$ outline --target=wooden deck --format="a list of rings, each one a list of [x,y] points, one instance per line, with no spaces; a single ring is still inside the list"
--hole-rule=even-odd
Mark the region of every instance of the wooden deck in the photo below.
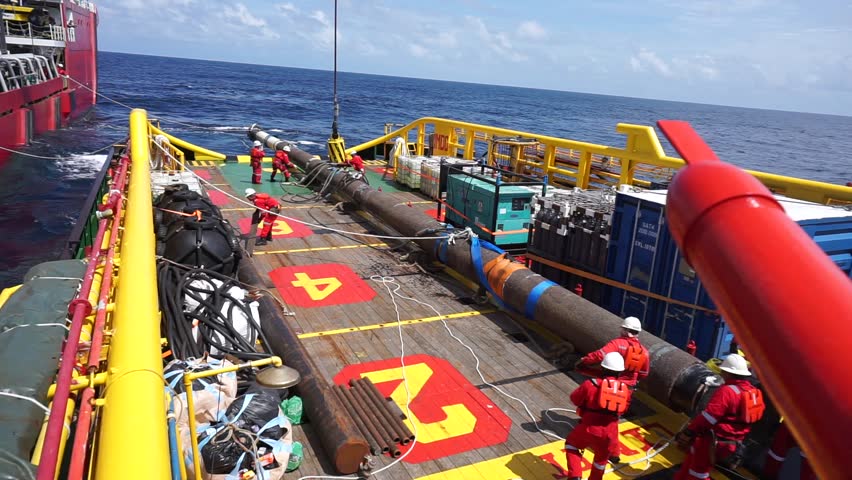
[[[473,303],[471,290],[445,272],[430,274],[402,259],[406,246],[380,239],[343,236],[321,228],[311,228],[308,233],[296,231],[296,222],[284,220],[270,244],[255,248],[253,258],[262,276],[269,276],[278,288],[276,293],[295,314],[287,318],[300,333],[301,340],[329,382],[341,381],[354,375],[368,375],[384,394],[393,397],[405,412],[405,389],[397,371],[403,344],[409,389],[420,390],[412,401],[419,441],[408,458],[375,477],[383,479],[449,478],[514,479],[543,479],[564,478],[563,442],[538,433],[522,404],[507,395],[523,400],[539,425],[565,437],[576,419],[575,415],[552,411],[549,417],[569,423],[555,423],[545,418],[546,408],[573,408],[567,396],[583,378],[558,370],[542,355],[552,347],[553,337],[541,329],[529,330],[493,306]],[[639,395],[621,429],[623,445],[635,454],[622,456],[626,459],[637,458],[664,435],[677,429],[684,418]],[[379,233],[357,212],[345,212],[330,202],[287,196],[302,203],[282,203],[282,214],[299,220],[348,231]],[[283,478],[334,474],[309,423],[296,428],[294,438],[306,447],[302,467]],[[198,167],[197,172],[222,189],[240,197],[249,184],[249,166],[231,164],[220,167]],[[221,194],[211,196],[234,225],[246,224],[253,210]],[[386,189],[396,202],[410,204],[413,216],[436,207],[416,193]],[[681,462],[683,454],[673,447],[652,460],[648,473],[656,471],[666,479],[672,466]],[[397,298],[400,314],[402,344],[393,300],[379,277],[394,281],[402,294],[432,305],[436,311],[414,302]],[[450,336],[439,316],[447,316],[446,325],[479,356],[481,378],[470,351]],[[645,465],[639,464],[605,478],[635,477]],[[263,190],[280,197],[285,193],[264,174]],[[376,470],[393,460],[383,455],[376,460]],[[374,186],[382,180],[374,171],[369,176]],[[287,185],[288,192],[306,191]],[[638,429],[641,435],[632,435],[629,429]]]

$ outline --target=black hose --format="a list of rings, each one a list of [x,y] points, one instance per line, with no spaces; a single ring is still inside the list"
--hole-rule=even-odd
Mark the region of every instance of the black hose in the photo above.
[[[240,285],[238,281],[218,272],[207,269],[190,268],[162,260],[158,268],[159,299],[163,313],[163,327],[173,355],[177,359],[184,360],[203,357],[215,349],[219,358],[227,354],[242,360],[253,360],[270,356],[257,350],[255,346],[258,340],[268,346],[267,340],[258,323],[252,316],[251,309],[248,304],[233,297],[227,290]],[[236,312],[242,312],[247,320],[247,332],[244,337],[232,324]],[[186,309],[186,300],[194,300],[198,305],[191,309]],[[205,285],[191,285],[198,280],[205,281]],[[214,285],[213,280],[223,282],[218,286]],[[230,304],[226,311],[222,311],[226,304]]]

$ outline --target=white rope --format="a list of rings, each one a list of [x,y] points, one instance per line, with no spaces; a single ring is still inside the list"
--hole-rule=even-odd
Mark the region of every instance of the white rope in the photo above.
[[[5,391],[0,391],[0,396],[2,396],[14,398],[27,401],[32,403],[38,407],[42,410],[47,414],[50,414],[50,409],[39,402],[33,398]]]
[[[65,324],[61,323],[39,323],[35,324],[27,324],[17,325],[7,328],[5,328],[0,331],[0,335],[7,333],[18,328],[31,327],[46,327],[51,326],[64,328],[66,331],[70,331],[69,327]]]
[[[207,186],[220,192],[239,203],[259,210],[263,212],[272,214],[290,221],[311,227],[345,235],[350,235],[375,238],[398,240],[440,240],[447,239],[452,245],[458,238],[466,238],[473,232],[469,227],[457,233],[450,233],[444,236],[420,237],[391,236],[348,231],[336,229],[326,226],[308,222],[260,208],[248,201],[229,193],[203,178],[199,176],[186,165],[175,157],[161,146],[154,142],[153,144],[162,150],[173,160],[182,166],[189,172]]]

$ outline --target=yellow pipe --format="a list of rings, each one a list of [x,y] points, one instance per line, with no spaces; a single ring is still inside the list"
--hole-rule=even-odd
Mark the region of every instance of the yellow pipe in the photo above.
[[[146,110],[134,109],[130,115],[130,131],[132,170],[130,177],[122,242],[122,263],[119,273],[108,361],[108,375],[100,414],[99,451],[95,461],[95,477],[102,479],[122,478],[126,480],[163,479],[170,477],[170,463],[165,405],[162,400],[164,380],[159,341],[160,337],[153,224],[149,164],[148,126]]]
[[[62,435],[60,441],[59,450],[57,460],[57,465],[61,465],[66,444],[70,434],[70,426],[76,403],[75,396],[71,396],[67,402]],[[47,427],[48,419],[48,415],[45,416],[41,430],[31,458],[32,465],[38,465],[41,455]],[[57,467],[54,478],[58,478],[60,469]],[[50,402],[47,407],[52,409],[52,402]]]
[[[150,123],[151,134],[156,135],[160,134],[165,136],[171,144],[193,152],[196,160],[220,160],[225,161],[226,155],[203,148],[180,139],[169,134],[151,124]]]
[[[192,391],[192,382],[197,379],[203,378],[236,371],[244,368],[265,366],[271,364],[276,367],[282,365],[281,358],[274,356],[267,358],[246,363],[233,365],[214,370],[185,373],[183,378],[187,401],[187,411],[189,434],[191,441],[195,480],[201,480],[201,471],[200,456],[196,431],[196,425],[194,413],[194,401]]]
[[[89,377],[80,376],[74,378],[75,383],[71,384],[70,391],[76,392],[86,388],[91,385],[94,386],[99,386],[104,384],[107,379],[107,373],[103,372],[94,375],[94,382],[92,383]],[[49,388],[47,394],[47,399],[52,399],[55,393],[56,384],[52,384]]]
[[[6,302],[11,296],[13,294],[23,286],[21,285],[11,286],[0,291],[0,309]]]

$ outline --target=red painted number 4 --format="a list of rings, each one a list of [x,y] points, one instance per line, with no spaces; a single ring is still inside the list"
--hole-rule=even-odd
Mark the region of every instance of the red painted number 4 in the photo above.
[[[311,265],[284,267],[273,270],[269,275],[285,302],[292,305],[302,307],[313,307],[357,303],[372,300],[376,294],[374,290],[347,266],[339,264],[320,264]]]

